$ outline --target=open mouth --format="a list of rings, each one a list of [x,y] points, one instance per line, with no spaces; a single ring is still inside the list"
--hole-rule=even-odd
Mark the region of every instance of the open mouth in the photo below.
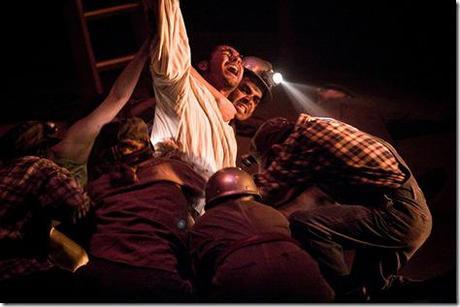
[[[239,76],[239,70],[238,66],[233,64],[229,64],[227,67],[227,70],[232,74],[237,77]]]
[[[244,114],[248,112],[248,108],[245,104],[241,103],[237,103],[235,106],[236,108],[239,112]]]

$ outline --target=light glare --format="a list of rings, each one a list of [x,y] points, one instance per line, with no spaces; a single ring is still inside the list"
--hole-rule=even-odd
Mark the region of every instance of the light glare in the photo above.
[[[283,78],[282,74],[277,72],[278,73],[274,73],[273,75],[273,79],[274,83],[278,85],[279,84],[283,82]]]

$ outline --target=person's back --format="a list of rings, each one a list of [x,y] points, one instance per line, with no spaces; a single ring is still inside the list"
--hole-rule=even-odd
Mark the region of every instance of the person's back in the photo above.
[[[265,201],[276,207],[283,203],[286,193],[283,189],[300,190],[309,185],[316,185],[336,201],[327,205],[291,213],[289,219],[293,237],[302,242],[302,246],[318,260],[323,273],[335,290],[339,301],[377,299],[388,294],[392,287],[398,287],[397,274],[429,236],[432,227],[431,214],[423,194],[407,165],[392,146],[384,141],[337,120],[301,114],[295,124],[283,118],[270,119],[260,127],[252,141],[253,151],[262,169],[256,178]],[[344,256],[346,249],[356,250],[353,264],[351,269]]]
[[[189,218],[188,214],[193,199],[201,195],[205,180],[187,164],[179,160],[154,158],[146,124],[136,117],[113,122],[104,126],[96,140],[89,161],[89,177],[88,190],[95,203],[95,214],[96,230],[90,240],[88,249],[90,263],[76,272],[82,288],[76,290],[93,300],[112,301],[182,301],[191,294],[191,283],[186,279],[187,257],[185,235]]]
[[[317,263],[291,239],[288,222],[284,216],[276,210],[258,202],[248,195],[238,195],[234,197],[228,196],[216,201],[211,207],[207,201],[206,213],[197,222],[192,229],[190,235],[190,244],[193,265],[202,299],[213,301],[238,302],[292,302],[325,301],[331,300],[333,295],[331,290],[319,272]],[[233,169],[228,168],[217,172],[221,173]],[[220,189],[223,195],[226,189]],[[209,179],[211,183],[215,175]]]
[[[274,209],[252,200],[237,200],[229,200],[220,204],[214,208],[208,209],[204,215],[200,218],[194,226],[191,232],[191,237],[192,251],[195,257],[201,258],[207,254],[220,253],[219,257],[215,257],[209,262],[202,263],[203,270],[219,267],[219,260],[226,260],[220,258],[224,251],[242,241],[252,238],[258,237],[262,238],[267,235],[280,236],[280,237],[289,238],[290,234],[288,222],[281,214]],[[213,241],[208,239],[213,237]]]
[[[184,260],[186,254],[185,245],[189,202],[180,186],[167,177],[168,173],[175,172],[198,178],[188,166],[180,161],[150,158],[137,166],[136,174],[139,181],[125,185],[113,185],[113,173],[106,173],[88,185],[89,192],[96,204],[96,217],[97,229],[91,238],[89,250],[91,255],[109,260],[128,264],[134,266],[158,269],[178,274],[178,259]]]

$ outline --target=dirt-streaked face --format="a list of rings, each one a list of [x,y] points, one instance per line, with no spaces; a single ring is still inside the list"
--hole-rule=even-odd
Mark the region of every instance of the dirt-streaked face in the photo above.
[[[235,116],[236,119],[242,121],[246,120],[251,117],[257,106],[260,102],[263,96],[263,91],[248,77],[244,77],[237,88],[230,94],[228,98],[234,105],[237,112]]]

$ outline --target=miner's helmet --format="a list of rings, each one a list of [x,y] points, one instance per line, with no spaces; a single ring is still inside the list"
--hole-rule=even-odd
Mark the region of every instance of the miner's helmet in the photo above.
[[[206,210],[216,205],[219,201],[232,196],[237,196],[252,195],[259,199],[260,199],[259,191],[251,175],[240,168],[236,167],[228,167],[220,170],[213,174],[209,179],[206,185],[205,192],[206,204],[205,208]]]
[[[274,72],[273,67],[271,63],[260,58],[253,56],[247,56],[243,58],[244,74],[253,80],[256,84],[263,92],[262,102],[268,101],[272,100],[272,88],[277,85],[273,79]]]

